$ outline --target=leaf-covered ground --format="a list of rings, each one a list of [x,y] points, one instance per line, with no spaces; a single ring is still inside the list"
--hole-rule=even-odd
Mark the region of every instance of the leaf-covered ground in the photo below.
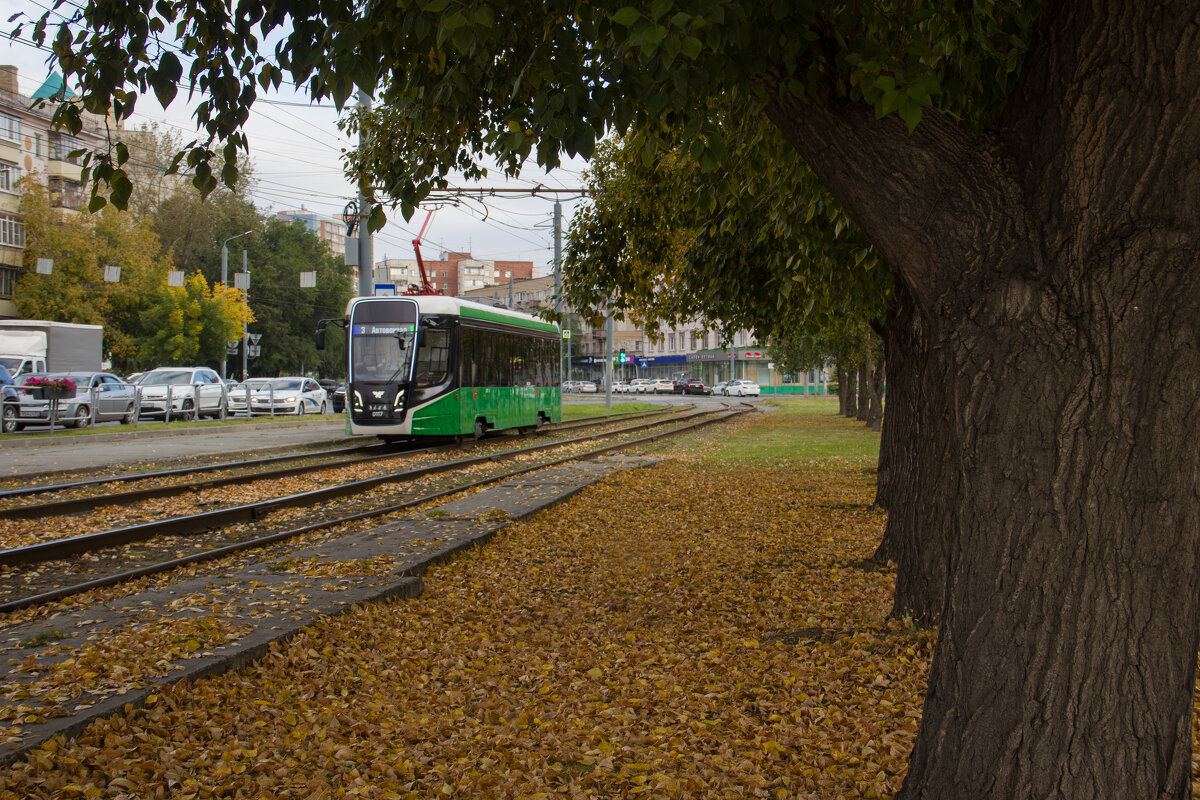
[[[884,517],[867,509],[873,494],[869,460],[832,458],[746,463],[718,455],[732,436],[750,441],[786,421],[785,415],[769,415],[723,430],[706,432],[653,468],[626,473],[524,523],[514,524],[487,546],[430,571],[422,599],[366,607],[320,626],[241,672],[163,691],[149,707],[94,725],[75,741],[55,743],[0,773],[0,797],[621,797],[875,797],[896,791],[915,730],[933,636],[886,620],[892,577],[854,564],[874,549]]]

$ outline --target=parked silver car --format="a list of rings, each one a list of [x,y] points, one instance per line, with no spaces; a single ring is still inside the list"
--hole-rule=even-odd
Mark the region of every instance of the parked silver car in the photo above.
[[[75,395],[58,400],[55,421],[67,427],[86,426],[98,421],[118,421],[130,425],[135,419],[136,396],[134,387],[109,372],[71,372],[67,373],[34,373],[20,377],[16,383],[19,388],[19,395],[17,404],[7,404],[4,409],[3,429],[6,433],[19,430],[28,425],[48,425],[51,420],[51,401],[37,398],[33,389],[26,384],[33,378],[57,379],[70,379],[76,386]]]
[[[207,416],[217,419],[225,419],[227,411],[226,388],[217,373],[211,369],[200,367],[160,367],[145,373],[139,377],[137,384],[141,391],[141,415],[149,417],[165,417],[169,397],[171,418],[190,419]]]

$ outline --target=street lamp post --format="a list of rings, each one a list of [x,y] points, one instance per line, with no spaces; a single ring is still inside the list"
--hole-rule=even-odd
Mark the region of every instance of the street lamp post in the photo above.
[[[225,239],[222,244],[220,256],[220,281],[222,286],[226,286],[228,282],[228,257],[227,244],[233,240],[247,235],[252,231],[247,231]],[[228,352],[222,356],[220,376],[223,380],[226,376],[226,364]],[[245,250],[243,250],[244,262],[246,257]]]
[[[250,272],[248,266],[248,262],[245,251],[243,251],[244,292],[243,296],[245,309],[242,348],[242,372],[241,379],[244,383],[248,377],[248,349],[249,345],[248,326],[248,300],[250,277]],[[247,406],[249,410],[249,391],[247,388]]]

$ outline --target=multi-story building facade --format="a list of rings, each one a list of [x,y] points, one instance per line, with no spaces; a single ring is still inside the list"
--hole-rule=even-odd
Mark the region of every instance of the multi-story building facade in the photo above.
[[[302,205],[301,210],[287,210],[278,212],[277,217],[281,220],[299,222],[303,224],[328,246],[332,254],[341,259],[345,259],[346,225],[343,220],[304,209]]]
[[[458,252],[443,252],[437,260],[424,259],[427,276],[433,288],[449,296],[459,296],[464,292],[532,278],[533,261],[503,261],[473,258],[470,253]],[[375,284],[395,284],[397,291],[402,293],[409,285],[420,285],[420,276],[416,260],[386,258],[375,263]]]
[[[30,175],[47,187],[52,204],[65,209],[78,209],[86,205],[80,157],[72,157],[70,153],[77,150],[101,149],[106,146],[105,122],[104,117],[83,113],[84,129],[76,137],[54,130],[51,124],[52,109],[31,108],[36,99],[62,96],[66,90],[61,76],[51,75],[30,97],[20,93],[16,66],[0,65],[0,319],[18,316],[12,297],[22,270],[25,245],[25,229],[19,214],[19,179]]]
[[[710,385],[733,379],[748,379],[765,386],[777,385],[782,380],[770,360],[766,347],[758,343],[749,331],[737,331],[730,340],[723,339],[719,333],[708,329],[699,322],[694,322],[677,329],[660,329],[647,336],[643,343],[645,351],[644,362],[648,377],[698,377]]]
[[[523,280],[519,279],[484,287],[468,289],[457,294],[458,297],[500,307],[511,308],[528,313],[535,313],[539,308],[554,306],[554,280],[552,276],[543,276]]]

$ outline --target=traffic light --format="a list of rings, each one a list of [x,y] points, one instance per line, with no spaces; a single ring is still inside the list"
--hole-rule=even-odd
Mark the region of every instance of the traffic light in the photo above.
[[[626,364],[628,361],[626,350],[622,348],[619,353],[619,362],[622,364]]]

